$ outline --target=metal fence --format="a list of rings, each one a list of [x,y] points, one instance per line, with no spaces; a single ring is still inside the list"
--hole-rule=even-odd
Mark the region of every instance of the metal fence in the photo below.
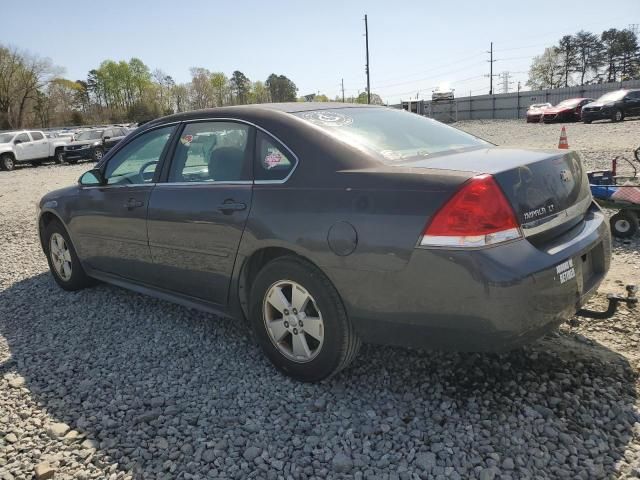
[[[640,80],[628,80],[630,81],[608,83],[544,90],[514,92],[502,94],[459,97],[451,102],[433,102],[424,100],[408,102],[392,106],[435,118],[442,121],[448,122],[456,120],[490,119],[511,119],[524,118],[529,105],[536,103],[550,103],[554,105],[566,99],[580,97],[597,98],[607,92],[625,88],[640,88]]]

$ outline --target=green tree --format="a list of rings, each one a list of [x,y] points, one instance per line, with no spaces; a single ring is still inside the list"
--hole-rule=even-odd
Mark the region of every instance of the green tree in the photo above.
[[[568,87],[571,73],[575,71],[578,65],[578,49],[576,43],[576,39],[570,35],[565,35],[560,40],[557,49],[563,81],[565,87]]]
[[[575,34],[574,39],[576,50],[576,71],[580,77],[580,85],[584,85],[586,76],[591,72],[594,75],[596,75],[602,63],[602,54],[603,46],[598,36],[592,33],[582,30]]]
[[[210,81],[213,89],[213,93],[217,106],[224,106],[227,102],[227,98],[229,90],[229,81],[226,75],[222,72],[213,72],[210,76]]]
[[[236,104],[246,104],[251,84],[250,79],[241,72],[237,70],[232,73],[230,81],[231,89],[235,93],[236,99]]]
[[[265,82],[265,86],[269,91],[272,102],[289,102],[296,101],[297,93],[298,89],[294,82],[285,76],[272,73]]]
[[[529,78],[526,84],[533,89],[542,89],[557,88],[562,85],[562,69],[559,58],[557,47],[550,47],[545,49],[544,54],[534,57],[532,64],[529,71]]]

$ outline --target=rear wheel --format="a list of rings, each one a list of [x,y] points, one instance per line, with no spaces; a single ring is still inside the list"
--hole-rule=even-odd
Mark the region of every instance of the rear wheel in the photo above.
[[[92,285],[96,282],[86,275],[68,235],[64,227],[57,221],[52,221],[46,228],[44,232],[44,241],[45,251],[49,266],[55,281],[64,289],[70,291],[80,290]]]
[[[15,167],[15,161],[11,155],[9,154],[5,154],[1,156],[0,157],[0,168],[3,170],[10,171],[14,169]]]
[[[64,163],[64,154],[63,150],[59,149],[61,150],[56,151],[54,157],[54,161],[56,164],[60,164]]]
[[[616,109],[612,114],[612,118],[611,118],[613,122],[619,122],[624,120],[624,115],[621,109]]]
[[[630,238],[639,230],[639,222],[637,214],[635,212],[628,210],[622,210],[611,217],[610,222],[611,230],[613,235],[618,238]]]
[[[360,341],[348,317],[338,293],[325,275],[310,263],[294,257],[283,257],[270,262],[258,273],[251,290],[250,322],[260,344],[267,356],[278,369],[299,380],[311,382],[325,379],[347,367],[355,357],[360,345]]]
[[[95,148],[93,152],[92,157],[95,162],[99,162],[103,157],[104,156],[104,152],[102,148]]]

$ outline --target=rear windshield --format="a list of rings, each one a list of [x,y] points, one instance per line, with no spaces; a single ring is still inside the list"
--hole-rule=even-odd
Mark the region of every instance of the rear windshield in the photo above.
[[[490,144],[473,136],[428,118],[401,110],[386,108],[346,108],[342,109],[308,111],[295,113],[295,115],[321,128],[338,139],[355,146],[369,150],[385,163],[395,163],[423,158],[442,153],[484,147]]]

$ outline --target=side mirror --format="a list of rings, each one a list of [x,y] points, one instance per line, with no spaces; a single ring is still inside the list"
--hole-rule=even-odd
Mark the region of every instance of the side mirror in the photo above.
[[[108,136],[104,136],[106,137],[103,137],[104,142],[105,141],[110,139],[112,137]]]
[[[22,141],[18,139],[16,139],[15,141],[14,139],[14,144],[17,145],[22,143]]]
[[[106,184],[106,181],[100,169],[96,168],[86,172],[79,178],[78,183],[83,186],[98,186]]]

